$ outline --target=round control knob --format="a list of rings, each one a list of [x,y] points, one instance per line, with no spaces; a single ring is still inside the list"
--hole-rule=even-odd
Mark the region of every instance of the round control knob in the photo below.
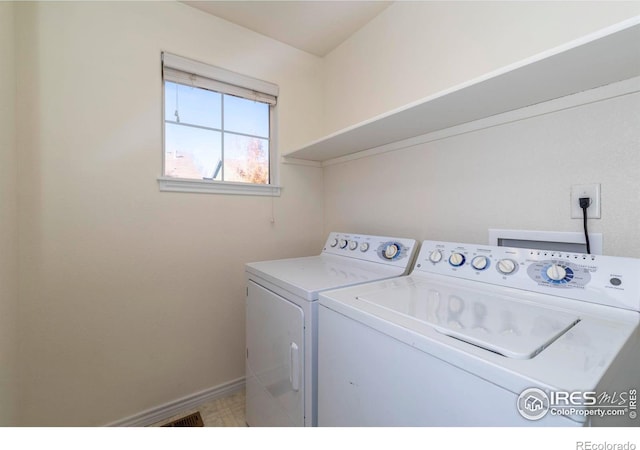
[[[471,263],[472,267],[477,270],[483,270],[487,268],[489,264],[489,259],[485,256],[478,256],[474,257]]]
[[[503,274],[507,275],[513,273],[516,269],[516,264],[513,260],[509,259],[503,259],[498,262],[497,267],[498,271]]]
[[[352,250],[352,251],[357,249],[358,247],[358,242],[356,241],[350,241],[349,244],[349,249]]]
[[[429,260],[434,263],[437,263],[441,261],[442,259],[442,252],[439,250],[434,250],[430,253],[429,258]]]
[[[386,246],[384,250],[383,255],[385,258],[390,260],[394,258],[399,252],[400,250],[398,244],[393,243],[395,244],[390,244]]]
[[[365,242],[363,242],[360,246],[360,251],[362,252],[366,252],[369,248],[369,244]]]
[[[549,266],[546,271],[546,274],[550,280],[557,281],[563,280],[566,277],[567,273],[564,267],[561,266],[557,264],[552,264],[554,265]]]
[[[449,262],[452,266],[457,267],[459,267],[463,265],[465,261],[465,256],[459,253],[452,253],[450,257],[449,258]]]
[[[348,241],[344,239],[341,239],[339,243],[339,247],[342,249],[346,248],[347,247]]]
[[[331,248],[332,247],[336,247],[337,243],[338,245],[338,241],[335,237],[330,243]]]

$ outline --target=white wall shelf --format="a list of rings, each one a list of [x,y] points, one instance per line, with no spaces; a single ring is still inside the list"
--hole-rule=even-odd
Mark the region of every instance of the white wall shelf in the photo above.
[[[293,159],[322,162],[467,123],[636,77],[640,75],[640,15],[633,18],[467,82],[337,132],[284,155],[286,159]]]

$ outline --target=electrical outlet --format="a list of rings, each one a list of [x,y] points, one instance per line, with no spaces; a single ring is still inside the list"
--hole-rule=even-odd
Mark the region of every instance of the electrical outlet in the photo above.
[[[583,219],[583,213],[579,203],[579,198],[587,197],[591,199],[591,203],[587,209],[587,218],[597,219],[601,219],[601,213],[600,184],[587,184],[583,185],[572,185],[570,198],[571,218],[576,219]]]

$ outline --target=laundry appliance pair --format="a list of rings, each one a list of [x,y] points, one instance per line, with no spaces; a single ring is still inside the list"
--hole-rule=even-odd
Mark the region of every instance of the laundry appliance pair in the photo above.
[[[251,426],[537,426],[638,425],[636,396],[640,383],[640,260],[560,251],[513,248],[425,240],[417,257],[417,242],[407,239],[331,233],[320,256],[247,264],[247,423]]]

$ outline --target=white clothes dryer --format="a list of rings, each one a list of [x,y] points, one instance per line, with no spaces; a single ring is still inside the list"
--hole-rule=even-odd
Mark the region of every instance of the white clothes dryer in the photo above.
[[[317,299],[321,291],[405,275],[409,271],[417,252],[418,242],[409,239],[331,232],[321,253],[315,256],[250,263],[246,265],[247,285],[246,312],[246,421],[249,426],[317,426]]]
[[[532,426],[639,425],[637,394],[640,387],[640,259],[430,241],[424,241],[413,272],[409,276],[324,292],[319,299],[319,426]]]

